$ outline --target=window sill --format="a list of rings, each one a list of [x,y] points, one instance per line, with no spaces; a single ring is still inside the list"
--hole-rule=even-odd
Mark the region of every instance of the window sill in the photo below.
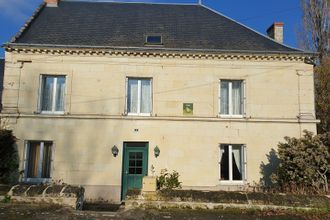
[[[220,184],[223,185],[245,185],[245,181],[241,180],[235,180],[231,181],[227,180],[220,180]]]
[[[139,116],[150,117],[151,115],[151,113],[127,113],[127,116]]]
[[[26,178],[21,182],[26,183],[47,183],[51,182],[52,179],[50,178]]]
[[[42,111],[40,112],[39,113],[39,114],[48,115],[65,115],[65,112],[63,111]]]
[[[237,119],[242,119],[246,117],[243,115],[225,115],[219,114],[218,117],[223,118],[227,119],[225,118],[232,119],[230,118]]]

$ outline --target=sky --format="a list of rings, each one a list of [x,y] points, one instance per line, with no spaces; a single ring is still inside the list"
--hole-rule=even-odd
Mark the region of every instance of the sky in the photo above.
[[[297,35],[301,25],[302,13],[300,7],[300,0],[202,0],[202,4],[219,12],[255,30],[260,33],[265,34],[268,27],[274,22],[284,22],[284,43],[292,47],[299,47],[298,39]],[[37,7],[41,4],[43,0],[0,0],[0,44],[7,42],[16,34],[26,21],[32,14]],[[136,2],[179,3],[195,3],[199,0],[113,0],[111,1],[126,2]],[[2,48],[0,50],[0,57],[4,57],[4,52]],[[101,1],[99,0],[87,0],[90,1]]]

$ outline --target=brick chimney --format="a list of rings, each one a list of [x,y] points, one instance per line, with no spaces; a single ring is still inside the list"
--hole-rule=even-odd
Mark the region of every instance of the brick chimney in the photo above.
[[[283,43],[284,24],[283,22],[275,22],[267,29],[267,33],[269,37],[274,39],[276,41],[280,43]]]
[[[47,5],[47,7],[57,7],[60,0],[44,0],[44,1]]]

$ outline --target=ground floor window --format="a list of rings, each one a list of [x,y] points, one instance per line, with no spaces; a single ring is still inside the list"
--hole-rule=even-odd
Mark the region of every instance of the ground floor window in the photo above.
[[[25,160],[25,175],[26,179],[47,179],[51,178],[51,171],[52,153],[53,143],[50,141],[28,141],[27,143],[26,141]]]
[[[223,181],[242,181],[246,179],[246,168],[245,145],[235,145],[223,144],[221,145],[220,146],[220,180]]]

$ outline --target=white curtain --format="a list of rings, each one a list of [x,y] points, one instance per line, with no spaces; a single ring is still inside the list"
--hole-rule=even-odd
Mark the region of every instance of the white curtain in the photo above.
[[[64,111],[64,103],[65,87],[65,77],[59,77],[57,78],[56,93],[56,102],[55,111]]]
[[[37,178],[39,175],[39,162],[41,158],[40,157],[40,151],[41,145],[40,147],[40,142],[30,142],[29,145],[28,161],[28,165],[27,170],[28,168],[27,177],[30,178]]]
[[[50,142],[44,142],[43,156],[42,165],[41,177],[44,178],[50,178],[51,158],[52,148],[51,150],[52,143]]]
[[[227,81],[221,81],[221,89],[220,93],[221,93],[220,113],[225,115],[229,114],[229,82]]]
[[[137,104],[138,98],[138,80],[134,79],[129,79],[128,82],[128,86],[127,103],[127,111],[130,113],[137,113],[137,108],[138,102]]]
[[[232,150],[233,160],[232,165],[233,163],[233,179],[236,180],[242,180],[243,160],[242,162],[243,155],[242,154],[241,146],[232,146]],[[237,168],[239,173],[235,175],[235,165]]]
[[[241,106],[242,100],[242,90],[241,81],[232,81],[232,114],[235,115],[241,115],[242,113],[242,104]]]
[[[151,111],[151,81],[149,80],[141,80],[141,113],[150,113]]]
[[[42,93],[42,97],[41,102],[42,100],[41,107],[42,107],[41,110],[46,111],[52,111],[53,95],[54,81],[53,77],[44,77],[43,80]]]

